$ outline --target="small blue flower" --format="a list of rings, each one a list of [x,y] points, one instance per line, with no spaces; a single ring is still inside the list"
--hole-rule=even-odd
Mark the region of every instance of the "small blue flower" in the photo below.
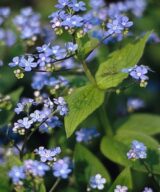
[[[11,67],[14,67],[19,65],[21,60],[19,57],[14,57],[11,63],[9,63],[10,68]]]
[[[147,75],[147,74],[149,70],[150,69],[146,66],[142,65],[138,66],[135,66],[130,73],[130,76],[137,80],[148,80],[149,79]]]
[[[128,187],[119,185],[118,184],[114,190],[114,192],[127,192],[128,191]]]
[[[61,116],[63,116],[67,114],[68,112],[68,108],[66,103],[63,97],[59,97],[56,99],[54,99],[54,102],[57,106],[57,110]]]
[[[53,57],[58,60],[59,59],[65,58],[67,54],[66,49],[62,48],[58,45],[57,45],[55,46],[54,46],[51,48]]]
[[[15,114],[20,114],[24,109],[24,104],[22,103],[17,103],[17,106],[14,111],[17,113]]]
[[[133,22],[128,20],[130,19],[126,16],[121,16],[119,19],[121,24],[124,28],[128,28],[132,26],[133,24]]]
[[[70,0],[58,0],[58,4],[54,6],[57,7],[55,8],[62,9],[67,6],[70,2]]]
[[[69,42],[66,44],[66,48],[69,53],[73,53],[78,49],[78,45],[71,42]]]
[[[127,107],[128,111],[132,111],[131,112],[135,110],[137,110],[144,107],[145,105],[144,101],[138,98],[131,98],[129,99],[128,99],[127,103]]]
[[[107,26],[108,30],[108,34],[112,35],[113,34],[121,34],[123,30],[124,29],[119,21],[119,19],[114,19],[114,20],[108,23]]]
[[[38,58],[39,56],[37,63],[40,67],[44,67],[45,65],[50,63],[51,62],[51,58],[44,53],[43,53],[39,54]]]
[[[50,150],[44,148],[44,147],[40,147],[37,149],[35,149],[35,153],[39,155],[42,162],[51,161],[57,160],[54,158],[57,158],[55,157],[61,153],[61,148],[59,147],[54,148]]]
[[[94,189],[103,190],[104,188],[105,183],[107,182],[105,178],[103,178],[101,174],[96,174],[96,175],[91,177],[89,183],[89,188]]]
[[[32,121],[35,122],[41,122],[46,118],[45,114],[42,113],[44,112],[37,110],[35,110],[33,114],[32,112],[30,115]]]
[[[83,1],[77,2],[77,0],[72,0],[72,3],[67,5],[72,8],[75,12],[84,11],[86,10],[86,6],[84,2]]]
[[[141,142],[134,140],[131,145],[131,148],[127,154],[128,159],[146,159],[147,157],[147,147]]]
[[[23,57],[20,62],[19,66],[23,68],[24,68],[25,71],[31,71],[33,67],[34,68],[37,67],[38,64],[35,62],[34,63],[34,58],[32,57],[28,57],[27,59]]]
[[[27,178],[26,177],[24,170],[24,167],[23,166],[17,167],[19,166],[14,166],[10,171],[8,174],[11,179],[13,183],[13,184],[17,185],[21,185],[23,184],[22,180],[23,182],[23,179]]]
[[[20,127],[25,127],[23,128],[29,129],[33,123],[33,120],[29,120],[29,118],[27,117],[22,118],[24,119],[20,119],[17,121]]]
[[[66,157],[62,159],[60,159],[53,164],[53,174],[56,178],[57,177],[64,179],[66,179],[70,176],[69,175],[72,171],[72,163],[70,159],[71,158]]]
[[[79,142],[85,142],[85,143],[89,142],[94,138],[98,137],[100,135],[98,131],[97,132],[96,128],[84,128],[80,129],[80,130],[75,132],[76,137],[76,141]]]
[[[83,18],[79,16],[75,15],[71,16],[73,15],[67,15],[65,20],[62,22],[62,26],[66,26],[70,28],[78,27],[82,27],[83,25]]]

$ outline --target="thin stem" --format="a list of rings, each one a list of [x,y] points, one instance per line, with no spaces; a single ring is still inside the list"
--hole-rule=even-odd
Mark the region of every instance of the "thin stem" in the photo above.
[[[97,86],[96,80],[94,78],[87,66],[86,62],[85,61],[81,61],[82,63],[82,65],[84,69],[84,71],[86,75],[90,81],[92,83]]]
[[[97,48],[101,45],[104,41],[105,40],[111,36],[109,35],[105,37],[91,50],[87,55],[86,58]]]
[[[104,104],[99,110],[99,118],[102,125],[104,131],[106,132],[107,136],[111,136],[112,138],[113,134],[114,134],[108,118],[105,107],[104,108]]]
[[[49,191],[49,192],[53,192],[56,188],[60,182],[60,178],[58,178],[55,183],[54,183],[52,187]]]
[[[159,180],[158,182],[156,177],[157,176],[155,176],[150,168],[146,162],[142,160],[143,161],[141,161],[144,166],[146,169],[148,173],[152,178],[155,184],[158,185],[158,189],[160,189],[160,185]]]

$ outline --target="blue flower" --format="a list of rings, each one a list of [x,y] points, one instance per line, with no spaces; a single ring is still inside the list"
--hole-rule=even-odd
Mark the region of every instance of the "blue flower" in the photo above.
[[[22,103],[17,103],[17,106],[14,111],[17,113],[15,114],[20,114],[24,109],[24,104]]]
[[[41,33],[40,20],[40,15],[33,12],[32,8],[30,7],[26,8],[25,8],[20,11],[20,15],[16,16],[13,21],[14,23],[20,31],[21,33],[21,38],[24,39],[28,39],[32,38],[33,41],[33,37],[34,37],[40,34]],[[35,37],[34,39],[36,39]]]
[[[132,111],[131,112],[135,110],[137,110],[144,107],[145,105],[144,101],[138,98],[131,98],[129,99],[128,99],[127,103],[127,107],[128,111]]]
[[[55,8],[62,9],[67,6],[70,2],[70,0],[58,0],[58,4],[54,6],[57,7]]]
[[[110,35],[114,34],[118,35],[123,33],[122,32],[126,29],[127,29],[133,25],[133,22],[128,20],[130,19],[126,16],[117,16],[116,18],[107,24],[108,31],[107,31]]]
[[[44,67],[45,65],[50,63],[51,62],[51,58],[46,55],[45,53],[41,53],[40,55],[39,53],[39,57],[37,63],[38,64],[40,65],[38,66]]]
[[[128,191],[128,187],[119,185],[118,184],[114,190],[114,192],[127,192]]]
[[[78,27],[82,27],[83,25],[83,18],[79,16],[75,15],[71,16],[73,15],[67,15],[66,18],[62,23],[63,26],[68,26],[70,28]]]
[[[16,166],[12,167],[12,168],[8,174],[9,176],[12,180],[13,184],[18,185],[22,185],[23,184],[22,180],[26,178],[25,172],[24,171],[24,167],[23,166],[17,167],[19,166]]]
[[[144,192],[153,192],[153,190],[151,188],[147,187],[145,187],[143,191]]]
[[[37,62],[34,62],[34,58],[29,56],[26,60],[24,57],[23,57],[20,62],[19,66],[23,68],[24,68],[25,71],[31,71],[33,67],[34,68],[37,67],[38,63],[37,65]]]
[[[14,67],[19,65],[21,60],[19,57],[14,57],[11,63],[9,63],[10,68],[11,67]]]
[[[107,24],[108,32],[110,35],[115,34],[121,34],[123,30],[124,29],[119,21],[119,19],[114,19],[114,20],[110,22]]]
[[[68,112],[68,108],[66,103],[63,97],[59,97],[56,99],[54,99],[54,103],[57,105],[57,110],[60,114],[62,116],[66,115]]]
[[[29,120],[29,118],[27,117],[22,118],[24,119],[20,119],[17,121],[20,127],[25,127],[23,128],[29,129],[33,123],[33,120]]]
[[[39,155],[40,156],[40,160],[43,162],[50,161],[55,161],[56,160],[56,156],[60,154],[61,152],[61,148],[59,147],[54,148],[50,150],[43,148],[45,147],[40,147],[37,149],[35,149],[35,153]]]
[[[78,49],[78,45],[71,42],[67,42],[69,43],[66,43],[66,48],[69,53],[73,53]]]
[[[32,112],[30,115],[32,121],[35,122],[42,122],[46,117],[44,113],[43,115],[43,111],[35,110],[33,114]]]
[[[76,141],[79,142],[85,142],[85,143],[89,142],[94,138],[98,137],[100,135],[98,131],[97,132],[96,128],[84,128],[80,129],[80,130],[75,132],[76,137]]]
[[[72,8],[75,12],[84,11],[86,10],[85,3],[83,1],[77,2],[77,0],[72,0],[72,3],[68,4],[68,6]]]
[[[126,16],[121,16],[119,19],[121,24],[124,28],[128,28],[132,26],[133,24],[133,22],[128,20],[130,19]]]
[[[147,74],[149,70],[150,69],[146,66],[142,65],[138,66],[135,66],[131,71],[129,74],[130,74],[130,76],[137,80],[148,80],[149,79],[147,75]]]
[[[58,60],[59,59],[65,58],[67,54],[66,51],[67,50],[62,48],[58,45],[57,45],[55,46],[54,46],[51,48],[52,52],[54,58]]]
[[[106,184],[106,179],[101,176],[103,175],[99,174],[95,174],[97,175],[91,177],[89,183],[89,188],[94,189],[103,190],[104,188],[105,182]]]
[[[72,163],[70,159],[71,158],[66,157],[62,159],[60,159],[53,164],[53,174],[56,178],[57,177],[64,179],[66,179],[70,176],[69,175],[72,171]]]
[[[48,48],[49,50],[49,46],[50,44],[45,45],[47,44],[45,44],[40,47],[36,47],[36,48],[39,53],[46,52],[47,52]]]
[[[24,168],[26,173],[31,175],[35,177],[42,177],[46,174],[44,173],[49,170],[49,166],[42,162],[40,162],[36,160],[25,160],[24,163]]]
[[[147,157],[147,147],[142,143],[138,141],[134,140],[131,145],[131,148],[127,154],[128,159],[146,159]]]

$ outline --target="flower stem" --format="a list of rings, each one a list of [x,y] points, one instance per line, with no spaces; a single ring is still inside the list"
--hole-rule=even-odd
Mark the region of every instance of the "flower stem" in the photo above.
[[[160,184],[158,180],[157,182],[157,179],[155,175],[153,173],[149,166],[146,162],[142,160],[143,161],[141,161],[144,166],[146,169],[149,175],[150,176],[151,176],[156,186],[157,184],[158,188],[159,190],[160,188]]]
[[[85,61],[81,61],[82,63],[83,68],[85,73],[87,77],[91,83],[97,86],[96,80],[94,78],[87,66],[86,62]]]
[[[55,183],[54,183],[52,187],[49,191],[49,192],[53,192],[56,188],[60,182],[60,178],[58,178]]]

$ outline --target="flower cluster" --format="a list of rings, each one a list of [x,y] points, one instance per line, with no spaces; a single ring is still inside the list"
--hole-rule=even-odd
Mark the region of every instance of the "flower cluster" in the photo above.
[[[34,150],[35,153],[40,156],[40,160],[43,162],[52,161],[56,161],[56,156],[61,153],[61,148],[59,147],[54,148],[50,150],[49,149],[45,149],[42,145],[42,147],[38,147],[40,148]]]
[[[126,16],[117,16],[116,18],[107,24],[108,31],[106,32],[110,35],[117,35],[117,34],[119,35],[123,33],[123,31],[127,30],[129,28],[133,25],[133,22],[129,21],[129,18]]]
[[[50,44],[47,45],[45,44],[40,47],[37,47],[37,54],[29,54],[22,56],[18,56],[14,57],[11,63],[9,63],[9,66],[12,67],[19,67],[22,70],[17,69],[15,72],[17,78],[22,78],[23,76],[24,75],[21,76],[22,72],[25,71],[28,72],[33,70],[36,69],[41,71],[42,70],[46,71],[51,71],[56,70],[56,66],[54,65],[53,64],[59,61],[62,61],[73,56],[78,48],[78,45],[71,42],[67,42],[64,47],[62,47],[58,45],[50,46]],[[58,66],[57,66],[58,68],[60,67]]]
[[[63,179],[67,179],[69,175],[72,171],[72,169],[73,165],[71,159],[69,157],[65,157],[62,159],[60,159],[56,161],[53,165],[53,175],[56,177],[58,177]]]
[[[96,128],[81,128],[80,130],[75,132],[76,137],[76,141],[79,142],[83,142],[88,143],[89,142],[94,138],[98,137],[100,135],[98,131],[97,132]]]
[[[6,21],[10,15],[11,11],[9,7],[1,7],[0,10],[0,41],[2,41],[5,45],[10,47],[10,46],[14,45],[14,44],[16,41],[16,37],[14,33],[11,29],[7,28],[5,28],[5,25]]]
[[[49,166],[48,166],[45,164],[41,162],[34,160],[25,160],[24,165],[22,166],[15,166],[10,170],[9,174],[8,174],[10,178],[11,178],[14,185],[23,185],[23,180],[25,180],[26,179],[28,175],[30,175],[34,177],[42,177],[46,174],[44,173],[49,170]]]
[[[85,11],[86,9],[85,3],[82,1],[78,2],[77,0],[59,0],[57,5],[55,6],[58,10],[50,15],[50,16],[52,27],[57,34],[62,34],[64,29],[65,30],[66,30],[73,34],[78,28],[83,28],[85,21],[83,17],[77,14],[77,13]],[[83,30],[79,32],[83,34]]]
[[[136,140],[134,140],[131,145],[131,148],[127,154],[128,159],[146,159],[147,157],[147,147],[142,143]]]
[[[21,15],[17,15],[13,20],[14,23],[17,27],[21,33],[21,38],[24,39],[32,39],[34,42],[37,38],[37,37],[41,32],[40,19],[40,15],[34,12],[31,7],[29,7],[21,9],[20,14]]]
[[[103,178],[101,174],[96,174],[96,175],[91,177],[89,182],[89,186],[88,191],[90,189],[94,189],[103,190],[104,188],[104,186],[106,183],[107,182],[105,178]]]
[[[68,112],[67,104],[63,98],[64,97],[60,97],[58,98],[53,100],[53,101],[49,98],[43,98],[41,102],[39,103],[34,102],[34,100],[30,99],[22,100],[22,102],[18,103],[16,109],[15,107],[15,112],[18,114],[22,113],[22,112],[28,116],[24,116],[22,119],[16,120],[18,121],[14,123],[13,132],[18,133],[21,135],[24,135],[27,131],[31,130],[31,126],[33,130],[37,128],[38,126],[42,133],[43,132],[47,132],[48,128],[49,127],[54,128],[61,125],[57,116],[54,116],[55,113],[59,114],[61,116],[65,116]],[[31,113],[33,107],[39,107],[39,105],[43,105],[42,109],[41,110],[37,110],[37,109],[32,112]]]

